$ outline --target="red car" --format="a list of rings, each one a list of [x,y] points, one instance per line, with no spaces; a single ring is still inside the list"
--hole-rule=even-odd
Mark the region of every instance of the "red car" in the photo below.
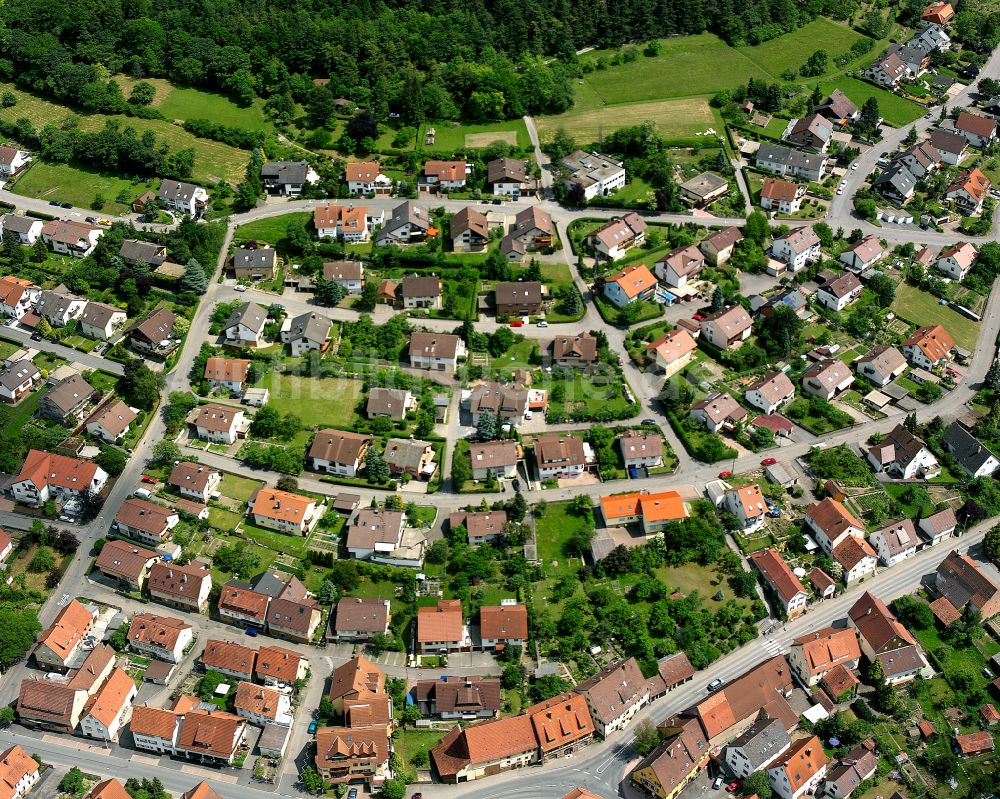
[[[154,484],[154,485],[158,483],[158,479],[152,476],[146,475],[142,475],[141,482],[149,484]]]
[[[700,314],[697,313],[692,315],[692,319],[695,321],[699,321],[699,322],[704,320],[704,316]]]
[[[733,473],[732,471],[723,471],[719,473],[718,477],[721,479],[725,478],[732,477]]]
[[[777,459],[773,457],[769,457],[761,460],[761,466],[767,466],[772,465],[777,463]]]
[[[515,320],[511,322],[510,323],[510,327],[515,328],[522,327],[524,323],[523,324],[523,320]]]
[[[726,792],[732,793],[736,791],[742,784],[740,780],[734,780],[726,786]]]

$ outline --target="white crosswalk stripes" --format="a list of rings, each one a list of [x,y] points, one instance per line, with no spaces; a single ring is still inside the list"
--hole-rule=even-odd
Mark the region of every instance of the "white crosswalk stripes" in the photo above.
[[[773,657],[784,652],[784,645],[781,643],[773,639],[765,639],[760,642],[762,647],[766,649]]]

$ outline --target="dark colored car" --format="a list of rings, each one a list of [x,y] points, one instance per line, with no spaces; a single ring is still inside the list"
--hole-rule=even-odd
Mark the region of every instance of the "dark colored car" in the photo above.
[[[64,202],[62,204],[61,202],[61,207],[65,209],[69,209],[73,208],[73,207],[72,203]]]
[[[34,341],[41,341],[43,337],[41,333],[40,332],[36,332],[32,334],[31,339]]]
[[[644,426],[656,426],[656,420],[649,418],[647,418],[642,420],[641,424]]]
[[[253,628],[246,628],[244,632],[247,635],[251,637],[257,637],[259,633],[257,629]]]
[[[518,479],[514,479],[512,484],[515,491],[516,492],[520,492],[521,488],[521,484],[519,480]]]
[[[48,202],[50,206],[58,207],[62,207],[62,205],[60,201],[54,200],[52,200]]]

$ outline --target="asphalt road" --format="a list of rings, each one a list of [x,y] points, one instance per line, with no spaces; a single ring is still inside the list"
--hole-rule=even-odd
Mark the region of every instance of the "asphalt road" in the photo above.
[[[31,333],[3,324],[0,328],[0,338],[15,342],[21,347],[34,349],[51,353],[72,362],[75,362],[89,369],[106,371],[119,376],[123,375],[123,368],[120,363],[99,356],[45,340],[41,341],[32,341]]]

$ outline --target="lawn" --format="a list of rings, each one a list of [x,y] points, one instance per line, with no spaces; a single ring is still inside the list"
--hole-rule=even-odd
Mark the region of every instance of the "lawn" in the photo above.
[[[393,737],[394,748],[404,762],[409,765],[418,751],[428,752],[437,746],[446,733],[446,730],[427,730],[405,729],[400,728]]]
[[[592,376],[574,368],[567,374],[568,379],[560,379],[562,370],[558,370],[551,375],[551,383],[547,378],[545,382],[549,392],[549,413],[556,417],[573,414],[575,410],[585,409],[592,417],[603,408],[618,416],[630,406],[623,393],[624,379],[607,385],[596,385]],[[553,387],[558,384],[563,384],[563,400],[553,399]]]
[[[912,485],[896,483],[887,483],[882,486],[886,493],[895,499],[899,505],[901,514],[904,518],[919,519],[933,513],[935,506],[927,492],[918,485]],[[914,496],[910,497],[912,492]]]
[[[812,53],[820,49],[826,50],[829,56],[827,74],[839,71],[834,61],[838,57],[850,51],[852,44],[864,37],[847,26],[824,17],[818,17],[811,22],[789,33],[782,35],[758,45],[739,47],[738,51],[754,63],[774,76],[780,76],[787,68],[800,69]],[[867,58],[876,54],[873,50]]]
[[[231,532],[237,527],[244,518],[241,514],[218,507],[209,507],[208,520],[209,525],[219,531],[226,532]]]
[[[72,114],[78,118],[81,130],[92,131],[103,129],[107,119],[114,119],[124,126],[133,127],[140,136],[146,129],[156,133],[158,142],[168,144],[172,153],[189,147],[195,150],[195,159],[193,179],[198,182],[208,182],[213,178],[219,178],[238,183],[244,176],[246,166],[249,161],[249,153],[222,143],[196,137],[186,132],[181,127],[162,120],[146,120],[130,117],[81,113],[19,90],[11,83],[0,83],[0,91],[13,93],[18,101],[11,108],[0,108],[0,119],[10,124],[23,117],[29,119],[37,130],[50,123],[59,124]]]
[[[307,550],[307,536],[285,534],[244,521],[241,532],[244,537],[253,541],[266,549],[300,558],[304,557]]]
[[[312,212],[296,212],[263,218],[237,228],[234,234],[234,240],[238,242],[254,240],[263,241],[276,246],[286,236],[288,224],[294,220],[301,220],[308,223],[313,217]]]
[[[568,502],[548,503],[541,517],[535,517],[535,528],[538,557],[546,576],[561,576],[567,574],[575,574],[582,563],[579,557],[566,553],[566,546],[573,535],[584,527],[583,518],[570,513]]]
[[[261,481],[232,474],[227,472],[223,476],[220,488],[220,493],[229,498],[241,502],[247,502],[255,491],[265,484]]]
[[[18,178],[12,190],[23,196],[48,200],[55,198],[83,208],[91,208],[97,195],[102,195],[106,202],[99,210],[99,214],[118,214],[128,211],[128,205],[115,200],[121,191],[126,191],[131,199],[148,190],[156,191],[158,180],[126,180],[113,175],[102,174],[84,165],[75,165],[45,162],[36,160],[29,169]]]
[[[204,91],[196,88],[176,87],[166,84],[168,91],[161,101],[158,85],[157,100],[152,104],[166,116],[172,119],[207,119],[215,123],[247,129],[270,131],[272,126],[269,120],[264,116],[262,108],[263,101],[259,100],[249,107],[240,107],[223,95]]]
[[[503,122],[476,125],[460,124],[448,121],[426,123],[420,127],[417,140],[423,146],[425,129],[432,126],[435,130],[435,143],[425,148],[434,151],[451,151],[472,148],[485,148],[495,141],[500,140],[521,148],[527,148],[532,145],[522,118]]]
[[[606,105],[602,103],[597,107],[579,108],[558,115],[537,117],[536,124],[543,138],[550,137],[557,129],[562,128],[579,143],[596,142],[603,136],[623,127],[637,125],[647,121],[655,124],[659,133],[667,139],[690,138],[712,129],[720,133],[721,129],[705,96],[641,102],[619,105]]]
[[[852,77],[841,76],[832,80],[821,83],[820,88],[825,97],[838,87],[860,108],[869,97],[875,97],[878,101],[881,114],[887,123],[895,127],[900,127],[911,123],[926,113],[923,107],[881,88]]]
[[[809,405],[808,399],[804,397],[798,397],[786,407],[784,415],[807,430],[815,435],[820,435],[849,426],[853,422],[853,418],[847,413],[833,406],[828,411],[828,416],[813,416],[808,413]],[[802,415],[797,414],[801,409]]]
[[[709,608],[717,608],[732,599],[749,606],[749,600],[738,599],[723,577],[713,568],[691,562],[675,567],[664,566],[656,569],[656,575],[669,587],[687,595],[697,591]],[[719,590],[723,595],[722,600],[712,599]]]
[[[271,372],[258,385],[270,389],[270,403],[282,413],[292,413],[298,416],[306,427],[323,426],[321,425],[351,427],[357,422],[356,409],[361,399],[363,383],[359,380],[332,378],[320,378],[304,377],[285,373]]]
[[[620,310],[609,300],[602,295],[595,295],[593,299],[601,315],[608,324],[619,325]],[[659,303],[644,301],[639,301],[640,311],[633,324],[639,324],[656,318],[664,314],[664,307]]]
[[[896,289],[896,296],[891,308],[898,316],[914,324],[922,326],[940,324],[949,332],[959,346],[971,351],[975,349],[980,324],[960,314],[948,306],[939,304],[938,299],[931,294],[902,282]]]

